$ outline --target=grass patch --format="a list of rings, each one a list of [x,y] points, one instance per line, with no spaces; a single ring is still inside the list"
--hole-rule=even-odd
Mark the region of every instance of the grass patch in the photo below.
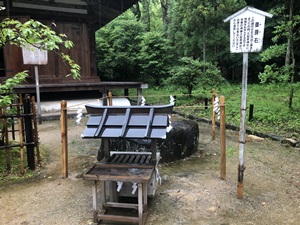
[[[8,173],[7,168],[6,152],[5,149],[1,149],[0,156],[0,185],[8,181],[12,182],[16,182],[25,178],[34,178],[39,176],[39,173],[36,173],[36,171],[40,171],[42,169],[36,165],[36,170],[34,171],[27,168],[27,160],[26,147],[24,147],[24,162],[25,172],[22,176],[21,171],[21,159],[20,148],[18,147],[12,147],[14,148],[10,148],[10,161],[11,169]],[[46,162],[48,156],[47,155],[46,151],[42,148],[40,146],[40,152],[43,162]]]
[[[226,148],[226,156],[229,157],[237,156],[238,154],[239,149],[235,147],[230,147]]]
[[[295,88],[292,108],[287,107],[289,103],[290,85],[278,85],[248,84],[247,93],[247,113],[246,126],[253,131],[268,133],[272,133],[288,137],[300,138],[300,89]],[[175,110],[187,115],[191,115],[209,119],[211,118],[212,111],[211,102],[211,89],[207,89],[199,88],[194,90],[192,96],[185,94],[183,89],[171,87],[152,87],[143,90],[143,95],[146,100],[146,104],[169,104],[169,95],[176,95],[176,103]],[[242,89],[241,84],[228,84],[214,87],[218,96],[225,95],[226,109],[226,123],[232,125],[239,126],[240,120],[240,109]],[[251,103],[254,107],[253,119],[249,122],[249,109]],[[204,99],[207,98],[209,105],[207,109],[205,109]],[[131,93],[136,96],[135,92]]]

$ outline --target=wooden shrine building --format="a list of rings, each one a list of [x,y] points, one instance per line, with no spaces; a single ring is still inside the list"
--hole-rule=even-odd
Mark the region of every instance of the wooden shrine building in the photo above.
[[[1,20],[8,17],[17,19],[23,22],[29,19],[33,19],[46,24],[56,23],[55,29],[57,33],[62,33],[67,35],[68,39],[74,42],[75,47],[66,51],[76,63],[81,66],[81,80],[74,80],[70,77],[67,78],[68,70],[66,66],[58,56],[52,52],[48,52],[48,64],[39,66],[39,80],[41,92],[60,92],[77,91],[104,90],[114,88],[138,88],[142,83],[132,82],[101,82],[97,74],[96,61],[95,32],[138,2],[138,0],[0,0],[0,6],[5,7],[5,10],[0,11],[0,16]],[[7,45],[0,50],[0,82],[4,81],[8,78],[13,76],[18,72],[25,70],[29,70],[29,76],[26,84],[20,86],[16,89],[18,93],[35,93],[35,81],[34,66],[23,64],[22,52],[21,48],[15,46]]]

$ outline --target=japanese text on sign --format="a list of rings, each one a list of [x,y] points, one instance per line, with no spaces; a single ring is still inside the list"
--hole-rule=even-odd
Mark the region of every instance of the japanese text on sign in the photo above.
[[[231,34],[230,37],[230,50],[232,53],[251,52],[259,52],[262,50],[264,30],[265,16],[256,15],[252,13],[247,13],[247,12],[237,17],[236,17],[230,21]]]

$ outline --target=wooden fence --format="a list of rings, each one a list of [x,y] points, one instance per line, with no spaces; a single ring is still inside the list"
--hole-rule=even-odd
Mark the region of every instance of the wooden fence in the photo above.
[[[39,141],[37,124],[36,107],[35,101],[34,97],[31,98],[27,95],[23,100],[20,96],[20,101],[17,103],[4,108],[0,108],[0,154],[5,154],[6,162],[6,169],[8,174],[11,170],[11,161],[13,160],[11,156],[11,152],[12,148],[19,148],[20,154],[20,173],[23,174],[25,173],[24,153],[26,148],[27,167],[33,171],[36,167],[36,161],[37,159],[37,164],[41,164],[41,160],[39,148]],[[20,137],[16,140],[17,136]]]

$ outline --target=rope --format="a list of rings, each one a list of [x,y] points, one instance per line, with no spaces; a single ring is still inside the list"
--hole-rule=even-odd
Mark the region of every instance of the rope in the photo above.
[[[67,109],[70,109],[77,110],[80,106],[88,104],[96,101],[100,102],[102,100],[110,98],[108,96],[106,97],[98,98],[94,100],[90,101],[83,102],[81,103],[68,106],[67,105]],[[146,96],[142,96],[142,98],[144,103],[147,99],[152,98],[156,97],[157,98],[170,97],[170,95],[148,95]],[[141,96],[135,95],[126,96],[124,95],[114,95],[113,98],[137,98],[141,97]],[[176,106],[173,108],[205,108],[208,106],[194,105],[192,106]],[[189,94],[174,94],[171,96],[185,96],[189,96]],[[199,94],[193,94],[193,96],[201,95]],[[210,101],[208,104],[209,105]]]

